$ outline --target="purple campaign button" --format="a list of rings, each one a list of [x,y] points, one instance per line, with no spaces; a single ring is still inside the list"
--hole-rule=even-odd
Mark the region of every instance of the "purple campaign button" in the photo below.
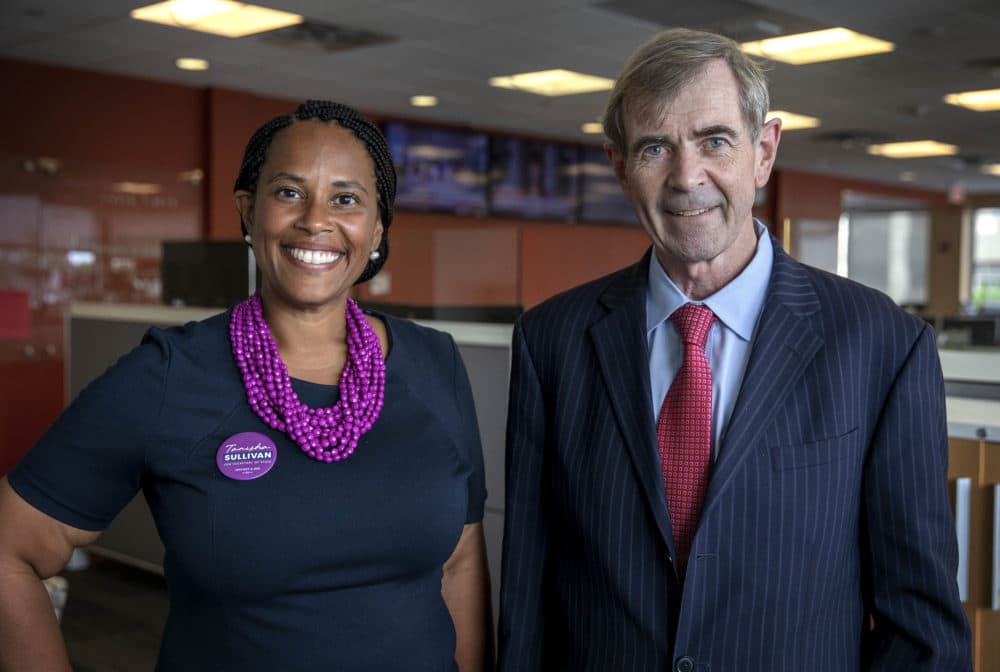
[[[256,432],[245,432],[233,435],[224,441],[218,449],[216,459],[218,468],[222,474],[229,478],[242,481],[255,479],[265,475],[274,465],[278,456],[274,442],[266,436]]]

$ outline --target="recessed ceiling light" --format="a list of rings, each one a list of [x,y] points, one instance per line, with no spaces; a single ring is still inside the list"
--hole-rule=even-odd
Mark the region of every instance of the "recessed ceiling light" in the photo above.
[[[870,145],[867,149],[868,154],[883,156],[890,158],[916,158],[936,156],[944,156],[957,154],[958,150],[957,146],[930,140],[891,143]]]
[[[815,117],[793,113],[782,110],[774,110],[767,113],[767,119],[776,117],[780,118],[782,122],[781,130],[786,131],[813,128],[820,126],[820,119]]]
[[[983,173],[993,175],[1000,176],[1000,163],[984,164],[981,169]]]
[[[1000,110],[1000,89],[993,89],[989,90],[983,90],[962,92],[950,94],[944,97],[944,101],[950,104],[965,107],[977,111],[993,111]]]
[[[789,35],[741,44],[744,51],[750,54],[795,65],[843,59],[893,51],[896,47],[893,43],[858,33],[842,27]]]
[[[182,28],[215,34],[233,38],[277,29],[303,22],[303,17],[299,15],[249,4],[224,0],[169,0],[132,10],[131,18]]]
[[[205,59],[189,57],[184,57],[176,59],[175,64],[178,69],[190,71],[203,71],[209,69],[209,62]]]
[[[415,107],[432,107],[437,105],[438,101],[437,97],[430,95],[415,95],[410,98],[410,104]]]
[[[603,124],[599,122],[588,122],[581,125],[581,131],[588,134],[599,134],[603,133]]]
[[[562,69],[552,69],[543,71],[531,72],[490,78],[489,84],[495,87],[516,90],[520,90],[549,97],[609,90],[614,87],[614,80]]]

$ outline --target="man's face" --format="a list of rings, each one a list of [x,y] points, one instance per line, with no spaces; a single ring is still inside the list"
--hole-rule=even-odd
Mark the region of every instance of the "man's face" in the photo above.
[[[767,183],[781,131],[779,121],[766,123],[755,144],[741,114],[738,84],[727,63],[717,60],[708,62],[697,76],[662,105],[651,105],[644,115],[626,105],[624,112],[626,152],[624,156],[612,149],[610,155],[623,189],[636,210],[641,223],[650,236],[663,267],[676,280],[708,272],[728,283],[752,257],[756,244],[751,211],[756,189]]]

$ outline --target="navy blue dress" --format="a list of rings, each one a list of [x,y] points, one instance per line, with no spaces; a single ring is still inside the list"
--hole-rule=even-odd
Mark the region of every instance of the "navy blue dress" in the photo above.
[[[103,530],[141,487],[144,492],[166,550],[164,565],[171,603],[157,669],[165,672],[239,670],[454,671],[455,632],[441,593],[442,567],[454,549],[465,524],[482,520],[485,495],[482,456],[474,406],[466,371],[450,335],[384,316],[390,338],[384,406],[379,419],[346,461],[326,465],[308,457],[282,433],[269,429],[251,410],[227,341],[229,312],[201,322],[164,330],[152,328],[141,345],[89,385],[9,476],[12,487],[33,506],[67,524],[87,530]],[[220,445],[229,437],[242,432],[259,432],[276,444],[276,464],[255,480],[235,480],[222,474],[215,460]],[[337,398],[337,387],[292,381],[300,399],[312,407],[333,405]]]

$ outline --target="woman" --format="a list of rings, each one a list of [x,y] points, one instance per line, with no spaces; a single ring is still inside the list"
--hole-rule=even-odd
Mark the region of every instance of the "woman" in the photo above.
[[[452,338],[394,317],[362,313],[348,296],[352,286],[375,275],[386,259],[396,177],[385,139],[371,123],[344,105],[310,100],[291,115],[269,121],[249,140],[234,194],[246,240],[253,248],[262,276],[261,292],[216,318],[167,330],[151,329],[142,344],[88,386],[0,487],[0,669],[68,671],[67,657],[44,590],[38,580],[61,570],[73,548],[91,543],[141,486],[166,549],[164,564],[171,604],[157,670],[480,670],[491,658],[488,576],[481,523],[484,497],[482,456],[469,382]]]

